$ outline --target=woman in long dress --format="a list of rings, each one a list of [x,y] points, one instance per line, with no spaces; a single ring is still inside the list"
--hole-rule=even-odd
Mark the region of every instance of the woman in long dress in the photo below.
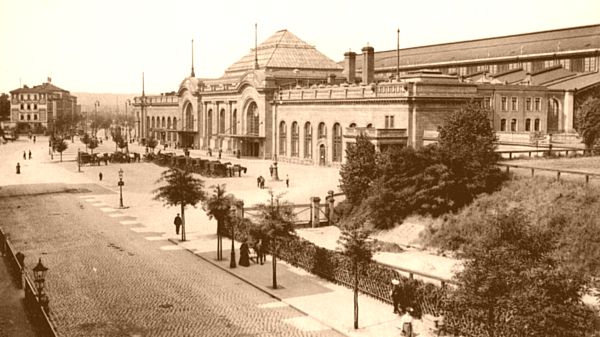
[[[248,267],[250,265],[249,258],[249,248],[247,243],[245,242],[241,244],[240,249],[240,254],[239,265],[242,266]]]

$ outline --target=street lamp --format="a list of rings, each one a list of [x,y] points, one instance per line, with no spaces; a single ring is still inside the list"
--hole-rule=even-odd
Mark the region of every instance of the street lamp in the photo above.
[[[94,128],[92,128],[92,132],[95,134],[92,136],[96,137],[97,130],[95,133],[94,130],[96,127],[97,129],[97,107],[101,106],[100,105],[100,103],[97,99],[94,105],[95,109],[94,118],[93,124],[94,122]]]
[[[236,258],[234,241],[235,239],[235,224],[232,222],[235,221],[236,213],[237,209],[233,205],[230,209],[230,214],[231,214],[230,218],[231,234],[231,249],[230,264],[230,268],[236,268]]]
[[[80,152],[80,148],[78,148],[77,155],[78,171],[79,172],[81,172],[80,167],[81,167]]]
[[[33,269],[34,275],[34,282],[36,286],[37,290],[37,295],[39,303],[41,304],[45,311],[48,311],[48,306],[49,300],[44,292],[45,280],[45,276],[48,268],[43,265],[40,257],[38,263]]]
[[[119,176],[119,180],[118,185],[120,188],[120,208],[123,208],[122,188],[123,184],[124,186],[123,177],[123,171],[121,167],[118,172]]]

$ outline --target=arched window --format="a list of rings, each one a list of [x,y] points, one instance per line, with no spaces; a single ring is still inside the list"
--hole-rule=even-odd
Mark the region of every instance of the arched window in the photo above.
[[[516,132],[517,128],[517,121],[516,119],[512,119],[511,121],[511,125],[510,126],[511,130],[509,131],[513,132]]]
[[[167,120],[167,129],[171,129],[171,117],[168,117]]]
[[[540,131],[540,119],[537,119],[537,117],[534,121],[534,131]]]
[[[325,124],[326,123],[321,122],[318,127],[318,137],[319,139],[328,137],[327,136],[327,130]]]
[[[161,120],[161,127],[164,129],[166,126],[166,121],[165,117],[162,117]]]
[[[253,101],[248,107],[246,115],[247,123],[247,134],[250,135],[254,135],[258,136],[259,134],[259,113],[257,104]]]
[[[151,123],[152,128],[155,128],[155,124],[156,126],[155,122],[155,118],[153,115],[152,120],[152,125]]]
[[[332,161],[335,162],[341,162],[342,160],[342,131],[341,127],[339,123],[335,123],[333,127],[333,131],[332,156]]]
[[[312,158],[312,127],[310,123],[311,122],[306,122],[304,128],[304,158]]]
[[[237,134],[237,122],[238,124],[237,117],[237,109],[234,109],[233,113],[232,114],[232,119],[231,134]]]
[[[349,128],[356,128],[356,123],[351,123],[349,126]]]
[[[208,112],[207,117],[207,137],[211,137],[212,135],[213,125],[212,121],[213,122],[212,110],[211,108]]]
[[[500,127],[500,131],[506,131],[506,119],[501,119]]]
[[[186,108],[185,121],[185,125],[184,127],[188,130],[193,130],[193,114],[192,109],[193,109],[191,104],[188,104]]]
[[[367,124],[366,128],[370,129],[371,128],[373,127],[371,123],[370,123],[368,124]]]
[[[175,116],[173,119],[173,129],[177,129],[177,119]]]
[[[286,123],[283,121],[281,121],[279,127],[279,155],[281,155],[285,156],[286,154],[287,136]]]
[[[525,121],[525,131],[531,131],[531,119],[527,118]]]
[[[299,155],[299,128],[298,123],[294,121],[292,124],[291,129],[291,156],[294,157],[298,157]]]
[[[219,133],[223,134],[224,132],[225,134],[225,109],[221,109],[220,113],[219,114]]]

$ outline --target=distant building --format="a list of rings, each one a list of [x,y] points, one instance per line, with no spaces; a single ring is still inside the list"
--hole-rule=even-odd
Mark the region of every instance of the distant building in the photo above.
[[[80,109],[77,104],[77,97],[73,96],[66,90],[57,87],[50,83],[50,78],[48,82],[29,88],[28,86],[10,91],[11,111],[10,121],[13,126],[19,125],[24,130],[28,130],[40,132],[45,129],[51,133],[53,129],[54,122],[59,116],[70,115],[74,115],[80,113]]]
[[[446,114],[473,100],[494,111],[490,119],[501,140],[528,139],[530,132],[551,133],[573,132],[574,111],[584,98],[600,95],[600,79],[598,70],[600,43],[600,25],[553,31],[375,53],[371,46],[362,48],[362,55],[347,51],[343,62],[336,63],[286,30],[279,31],[226,70],[223,76],[217,79],[199,79],[193,75],[183,80],[176,94],[135,97],[134,106],[140,138],[156,138],[162,142],[187,147],[218,150],[243,156],[316,165],[338,165],[343,162],[345,148],[355,141],[357,134],[366,133],[379,151],[390,145],[419,147],[437,140],[437,130]]]

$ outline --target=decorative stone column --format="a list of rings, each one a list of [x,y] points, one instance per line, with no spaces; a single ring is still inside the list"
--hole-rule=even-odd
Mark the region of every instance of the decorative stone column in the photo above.
[[[334,192],[331,190],[329,190],[326,199],[327,202],[325,208],[325,213],[327,217],[328,223],[328,225],[333,225],[334,211],[334,195],[333,197]]]
[[[311,222],[311,226],[314,228],[319,226],[320,222],[320,218],[319,214],[320,210],[320,204],[319,204],[321,199],[318,197],[311,197],[310,202],[311,200],[311,213],[312,217]]]

